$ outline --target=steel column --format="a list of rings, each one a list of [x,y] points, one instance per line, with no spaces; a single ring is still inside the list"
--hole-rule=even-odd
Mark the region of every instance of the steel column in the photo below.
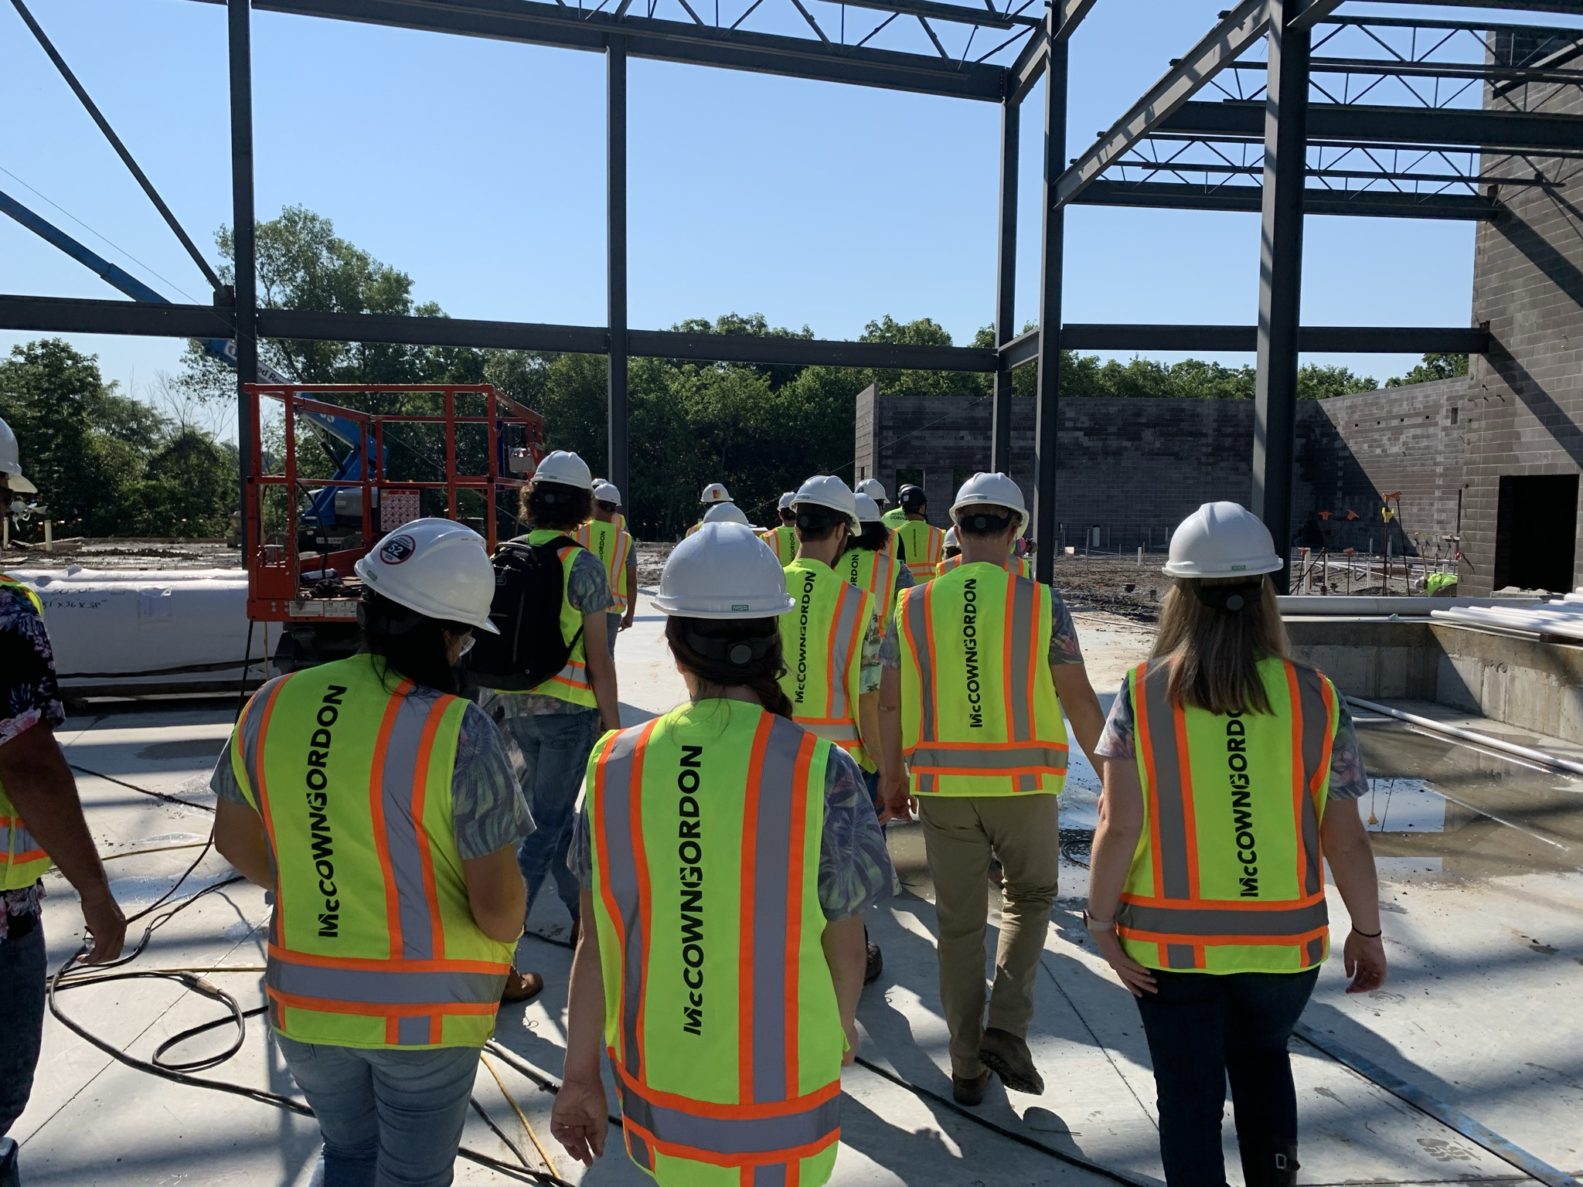
[[[1014,322],[1015,312],[1016,233],[1020,118],[1020,106],[1009,99],[1002,107],[1002,120],[996,332],[997,351],[1007,345],[1016,333]],[[1009,365],[1002,359],[994,375],[991,456],[989,468],[993,471],[1011,473],[1011,420],[1014,379]]]
[[[613,39],[607,50],[607,233],[608,351],[607,451],[606,472],[611,482],[621,489],[624,499],[631,496],[628,469],[628,349],[627,96],[627,48],[623,41]]]
[[[1057,418],[1061,380],[1059,337],[1062,315],[1065,209],[1058,201],[1056,187],[1066,160],[1066,138],[1069,41],[1052,38],[1046,71],[1045,128],[1041,198],[1043,226],[1041,260],[1040,336],[1035,434],[1035,481],[1034,538],[1037,542],[1036,571],[1040,582],[1051,583],[1058,541],[1056,509],[1057,461]]]
[[[1301,7],[1300,0],[1271,0],[1268,40],[1268,96],[1265,106],[1265,154],[1262,197],[1261,253],[1251,508],[1269,528],[1284,567],[1272,576],[1280,593],[1288,591],[1293,472],[1298,367],[1306,144],[1306,124],[1311,36],[1307,29],[1293,29],[1287,22]]]
[[[249,509],[253,428],[243,384],[258,381],[256,246],[250,35],[250,0],[228,0],[227,12],[233,216],[235,330],[238,407],[237,439],[239,459],[241,524],[240,531],[242,564],[251,565],[253,545]]]

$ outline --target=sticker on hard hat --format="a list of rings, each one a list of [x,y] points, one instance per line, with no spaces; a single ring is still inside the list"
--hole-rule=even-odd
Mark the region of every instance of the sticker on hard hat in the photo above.
[[[731,609],[732,612],[746,612],[751,610],[751,606],[748,604],[732,604]]]
[[[411,535],[402,534],[389,537],[380,549],[379,557],[382,562],[389,565],[398,565],[403,563],[414,555],[417,549],[416,542]]]

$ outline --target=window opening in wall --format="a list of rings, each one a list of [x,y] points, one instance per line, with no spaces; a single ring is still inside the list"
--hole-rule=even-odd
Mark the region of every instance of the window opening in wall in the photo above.
[[[1505,476],[1500,477],[1493,587],[1497,591],[1508,586],[1563,592],[1572,589],[1575,561],[1579,475]]]

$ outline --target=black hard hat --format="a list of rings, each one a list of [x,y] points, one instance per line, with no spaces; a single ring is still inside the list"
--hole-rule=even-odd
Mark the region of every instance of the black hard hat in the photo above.
[[[907,484],[902,486],[898,494],[898,503],[905,511],[912,512],[926,505],[926,495],[922,488],[914,484]]]

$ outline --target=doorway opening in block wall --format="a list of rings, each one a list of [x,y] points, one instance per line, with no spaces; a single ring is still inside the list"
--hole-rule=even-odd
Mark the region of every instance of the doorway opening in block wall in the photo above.
[[[1572,590],[1577,536],[1578,474],[1563,475],[1507,476],[1500,477],[1493,589],[1497,591],[1508,586],[1562,592]]]

